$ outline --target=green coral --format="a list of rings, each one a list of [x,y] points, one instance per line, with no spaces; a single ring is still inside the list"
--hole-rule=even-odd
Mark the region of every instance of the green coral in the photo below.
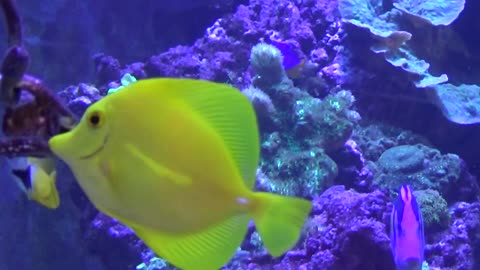
[[[108,89],[107,94],[111,94],[118,91],[119,90],[130,84],[131,84],[137,81],[135,77],[128,73],[126,73],[121,79],[121,85],[117,87]]]
[[[314,197],[320,195],[324,190],[333,185],[333,181],[338,174],[338,168],[335,162],[319,148],[315,148],[307,151],[294,151],[291,147],[287,150],[281,148],[276,155],[261,161],[260,166],[262,172],[266,175],[269,180],[261,185],[261,189],[271,192],[284,195],[291,196]]]
[[[424,169],[424,165],[425,155],[421,148],[417,145],[403,145],[388,149],[381,155],[378,161],[382,166],[386,172],[396,174],[410,174]]]
[[[344,90],[342,90],[335,94],[327,96],[316,109],[314,115],[316,116],[315,127],[319,134],[317,138],[322,147],[327,150],[335,150],[341,148],[350,137],[353,131],[353,128],[356,122],[360,119],[360,115],[352,109],[355,99],[351,92]]]
[[[392,147],[384,151],[376,163],[369,166],[374,172],[374,183],[383,189],[388,190],[389,194],[394,196],[398,189],[403,184],[409,184],[415,190],[422,190],[431,189],[439,191],[442,196],[448,200],[452,197],[452,189],[462,178],[462,161],[457,155],[451,154],[443,154],[437,150],[421,144],[415,145],[403,145]]]
[[[276,84],[281,82],[284,77],[286,76],[283,65],[283,57],[280,51],[275,47],[271,45],[265,43],[261,43],[254,46],[251,51],[250,58],[250,62],[254,71],[256,75],[254,79],[254,85],[262,86]]]
[[[450,216],[448,206],[446,201],[436,190],[426,189],[428,190],[423,190],[413,191],[421,210],[425,228],[428,231],[442,230],[447,228],[449,224],[450,220]]]
[[[143,263],[139,264],[136,268],[136,270],[156,270],[167,269],[167,264],[164,260],[157,257],[154,257],[150,259],[148,263]]]

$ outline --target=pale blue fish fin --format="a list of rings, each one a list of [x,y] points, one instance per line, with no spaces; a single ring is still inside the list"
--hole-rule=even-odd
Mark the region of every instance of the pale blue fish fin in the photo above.
[[[397,228],[397,213],[396,209],[395,204],[393,204],[391,213],[390,222],[390,232],[391,248],[394,253],[395,253],[396,242]]]
[[[17,157],[13,158],[5,158],[6,163],[10,169],[21,169],[25,168],[29,165],[28,160],[28,158],[24,157]]]
[[[12,178],[13,177],[15,182],[20,189],[21,190],[28,195],[29,194],[29,190],[27,188],[23,183],[21,179],[16,176],[12,174]]]
[[[173,182],[178,185],[187,186],[191,184],[192,182],[191,178],[177,173],[162,165],[156,162],[146,155],[141,152],[138,148],[131,144],[126,144],[125,146],[131,156],[139,159],[146,165],[156,174],[163,179],[167,179]]]
[[[168,235],[140,227],[133,227],[134,231],[145,243],[149,247],[156,253],[170,263],[184,270],[217,270],[230,261],[237,249],[241,244],[245,236],[249,220],[248,215],[239,215],[228,219],[203,231],[186,235]]]
[[[182,79],[164,79],[168,88],[175,89],[175,95],[181,97],[193,111],[197,113],[211,125],[224,141],[247,187],[253,189],[255,184],[257,165],[258,167],[260,152],[260,142],[258,129],[255,112],[249,100],[237,89],[229,85],[200,80]]]
[[[17,185],[20,189],[21,190],[28,195],[29,193],[29,188],[26,187],[21,178],[13,173],[16,170],[24,170],[28,169],[29,164],[27,158],[22,157],[18,157],[16,158],[11,158],[13,159],[5,158],[5,159],[8,166],[11,172],[10,174],[13,179]]]

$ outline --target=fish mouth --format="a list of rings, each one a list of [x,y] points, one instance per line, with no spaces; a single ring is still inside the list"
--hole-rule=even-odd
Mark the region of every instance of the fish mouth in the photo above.
[[[95,150],[91,153],[80,157],[81,160],[85,160],[90,158],[94,156],[103,150],[108,140],[108,134],[104,139],[101,145]]]

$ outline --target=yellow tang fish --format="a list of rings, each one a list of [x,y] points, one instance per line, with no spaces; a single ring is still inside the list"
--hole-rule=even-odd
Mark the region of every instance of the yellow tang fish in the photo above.
[[[46,207],[52,209],[58,208],[60,201],[58,192],[56,186],[56,176],[55,163],[52,158],[35,158],[31,157],[27,159],[27,168],[23,169],[16,169],[12,170],[13,174],[18,178],[17,181],[23,191],[24,190],[30,200],[33,200]]]
[[[52,137],[49,142],[50,149],[69,165],[80,185],[94,205],[101,211],[117,219],[131,228],[152,250],[172,264],[186,270],[217,270],[229,261],[244,238],[249,220],[253,219],[266,247],[273,256],[279,256],[291,248],[298,240],[301,229],[311,209],[311,202],[303,199],[253,191],[259,158],[259,137],[255,113],[247,98],[239,90],[226,85],[199,80],[162,78],[141,80],[105,97],[88,108],[78,125],[69,132]]]

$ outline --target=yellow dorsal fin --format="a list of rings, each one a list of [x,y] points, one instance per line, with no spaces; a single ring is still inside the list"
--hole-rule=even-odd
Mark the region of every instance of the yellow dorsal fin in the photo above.
[[[44,171],[48,174],[51,174],[55,169],[55,160],[52,158],[41,158],[29,157],[28,159],[28,163],[30,164],[38,167]]]
[[[207,121],[223,139],[247,187],[252,189],[255,183],[256,170],[258,165],[260,152],[258,128],[254,109],[247,98],[236,88],[223,84],[200,80],[163,78],[161,79],[152,79],[142,80],[135,83],[136,87],[144,87],[160,91],[160,89],[168,89],[170,97],[180,99],[189,107]]]
[[[241,215],[235,216],[215,226],[213,226],[204,231],[185,235],[165,235],[152,230],[132,226],[137,235],[156,253],[170,263],[184,270],[219,270],[224,264],[228,263],[231,258],[244,239],[249,220],[248,215]]]
[[[126,144],[125,146],[128,151],[133,157],[137,158],[150,168],[151,168],[153,172],[163,179],[167,179],[179,185],[185,186],[191,184],[191,179],[188,177],[174,172],[158,163],[154,161],[150,158],[142,153],[138,148],[131,144]]]

